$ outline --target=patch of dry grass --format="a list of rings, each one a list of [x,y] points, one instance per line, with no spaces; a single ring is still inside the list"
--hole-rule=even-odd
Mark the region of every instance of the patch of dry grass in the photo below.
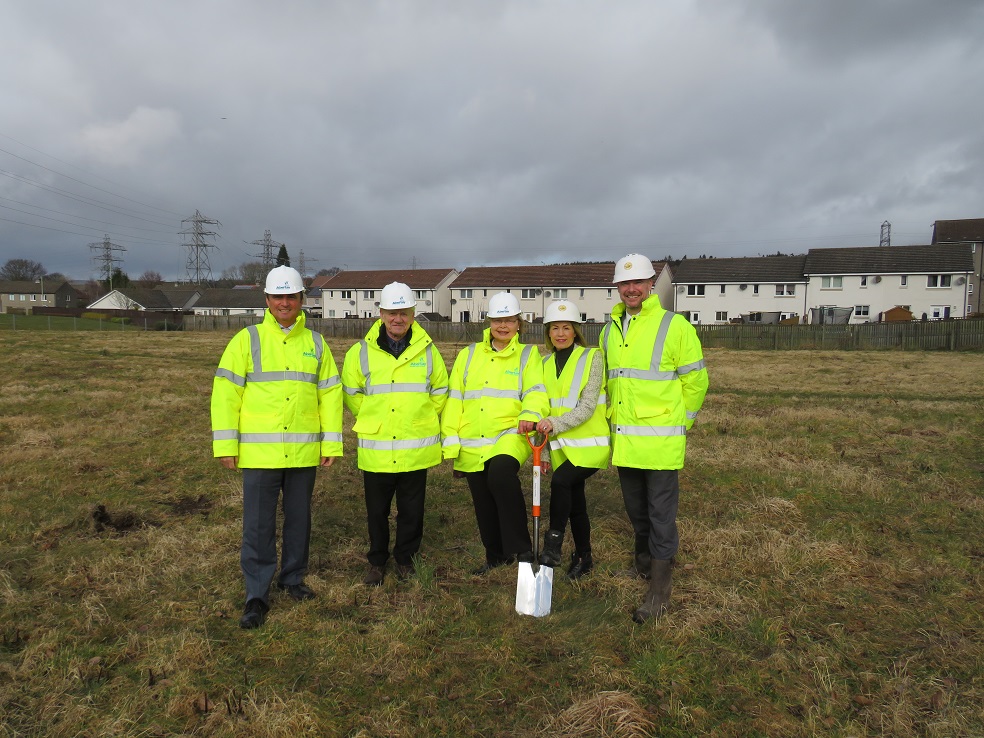
[[[24,332],[0,335],[0,627],[0,735],[324,735],[357,736],[465,735],[964,736],[984,735],[980,587],[982,401],[978,385],[984,362],[981,354],[707,352],[713,387],[694,432],[682,480],[681,535],[671,612],[658,623],[637,627],[629,617],[647,585],[627,575],[632,537],[613,470],[602,471],[588,483],[597,572],[573,586],[558,572],[551,617],[535,620],[514,614],[515,571],[505,568],[482,580],[469,574],[482,556],[467,488],[444,464],[431,473],[420,576],[369,591],[361,585],[366,544],[362,490],[351,433],[346,439],[351,454],[317,480],[310,582],[320,597],[302,604],[275,595],[268,624],[255,633],[237,629],[242,593],[239,569],[240,481],[211,460],[207,408],[214,366],[229,335],[116,333],[43,335]],[[329,340],[338,362],[348,346]],[[449,364],[458,347],[443,348]]]

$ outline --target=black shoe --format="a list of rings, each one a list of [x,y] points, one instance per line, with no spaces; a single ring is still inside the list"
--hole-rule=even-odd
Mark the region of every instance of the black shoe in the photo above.
[[[581,554],[574,552],[572,555],[571,564],[567,572],[567,579],[574,581],[589,573],[593,567],[593,563],[591,551]]]
[[[316,595],[305,583],[301,583],[289,585],[278,583],[278,589],[287,593],[293,600],[300,601],[314,599]]]
[[[260,627],[265,621],[265,617],[269,608],[262,600],[255,598],[247,602],[239,624],[242,629],[254,629]]]
[[[376,587],[381,585],[384,579],[384,567],[370,565],[370,566],[363,580],[363,583],[368,586]]]
[[[517,558],[519,562],[532,564],[535,560],[534,556],[532,551],[529,551],[518,554]]]
[[[414,575],[415,569],[412,563],[404,565],[397,563],[396,566],[396,573],[399,579],[405,581]]]
[[[564,535],[562,531],[551,529],[544,535],[544,549],[539,558],[539,562],[541,566],[555,567],[560,566],[562,561],[561,554],[563,538]]]
[[[496,568],[514,563],[515,559],[512,557],[508,557],[510,558],[491,561],[488,561],[480,567],[472,571],[472,574],[476,576],[483,576],[487,574],[491,571]]]

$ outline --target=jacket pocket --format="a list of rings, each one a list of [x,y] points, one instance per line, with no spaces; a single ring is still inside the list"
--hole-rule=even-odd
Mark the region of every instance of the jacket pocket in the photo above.
[[[353,431],[358,434],[369,435],[373,435],[378,433],[382,424],[379,420],[373,419],[364,419],[359,417],[353,427]]]

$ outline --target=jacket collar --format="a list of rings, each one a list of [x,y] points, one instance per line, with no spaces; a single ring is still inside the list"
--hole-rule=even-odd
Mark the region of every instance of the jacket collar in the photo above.
[[[494,350],[491,344],[491,328],[486,328],[483,332],[483,336],[482,347],[487,351],[494,354],[506,356],[515,352],[519,344],[519,333],[513,336],[508,345],[500,351]]]
[[[282,327],[276,320],[268,308],[265,311],[263,323],[268,326],[282,333]],[[298,315],[295,322],[288,335],[292,335],[305,327],[305,314],[302,310]]]
[[[647,316],[663,310],[657,294],[652,293],[642,304],[640,313],[637,315]],[[620,302],[613,307],[611,315],[613,321],[621,322],[622,317],[625,315],[626,308],[624,303]]]

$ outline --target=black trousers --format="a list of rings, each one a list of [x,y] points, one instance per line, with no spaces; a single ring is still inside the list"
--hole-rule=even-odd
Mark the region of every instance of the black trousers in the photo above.
[[[381,567],[385,565],[389,557],[390,528],[389,519],[392,502],[395,496],[397,509],[395,542],[392,554],[398,565],[411,565],[413,555],[418,553],[422,541],[427,473],[427,469],[393,473],[364,471],[364,488],[370,546],[367,557],[370,564]]]
[[[298,584],[303,581],[308,566],[311,528],[311,502],[317,467],[279,469],[243,469],[243,531],[241,553],[241,568],[246,582],[246,600],[259,599],[268,604],[269,590],[277,570],[276,529],[277,506],[282,494],[283,521],[281,535],[281,556],[279,582],[284,585]]]
[[[549,510],[550,514],[550,528],[564,533],[569,519],[576,551],[581,555],[591,552],[590,527],[585,494],[585,481],[597,472],[596,468],[577,467],[566,460],[554,470],[551,477]]]
[[[466,477],[472,497],[481,539],[484,546],[488,563],[497,563],[507,560],[514,555],[532,551],[532,543],[529,531],[525,499],[518,475],[520,464],[514,457],[502,454],[489,459],[482,471],[466,473]]]
[[[635,533],[635,553],[642,553],[648,550],[653,559],[668,560],[676,555],[679,545],[679,539],[676,520],[679,500],[679,479],[678,470],[655,470],[618,467],[618,473],[626,511]]]

